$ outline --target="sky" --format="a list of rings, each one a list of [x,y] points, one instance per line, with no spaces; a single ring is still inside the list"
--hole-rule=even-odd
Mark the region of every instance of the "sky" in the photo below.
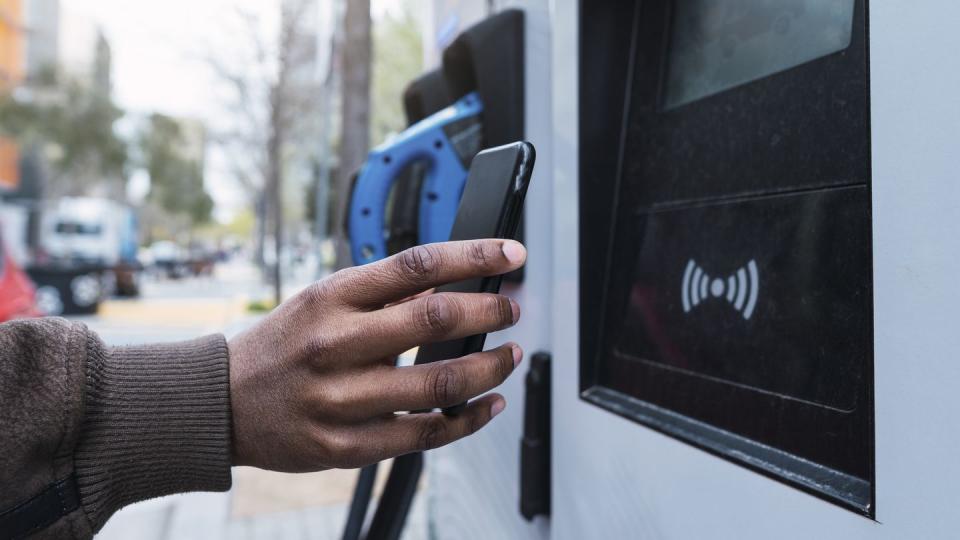
[[[157,2],[122,0],[61,0],[63,16],[77,16],[87,19],[102,28],[112,48],[114,96],[119,106],[125,110],[137,113],[159,112],[174,116],[213,120],[223,109],[221,84],[205,60],[214,51],[229,51],[244,46],[242,35],[232,31],[228,21],[238,8],[261,15],[264,28],[274,28],[280,0],[165,0]],[[210,148],[205,185],[216,203],[215,218],[225,222],[248,204],[231,178],[224,156]],[[404,0],[372,0],[372,11],[375,19],[387,13],[399,11]]]

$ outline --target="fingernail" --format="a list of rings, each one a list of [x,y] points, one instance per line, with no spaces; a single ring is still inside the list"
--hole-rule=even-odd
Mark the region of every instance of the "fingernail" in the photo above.
[[[521,263],[524,261],[526,254],[526,250],[524,246],[518,242],[509,240],[502,243],[502,250],[506,258],[510,263],[515,264]]]
[[[515,324],[518,322],[520,315],[520,307],[518,303],[514,300],[510,298],[510,302],[512,314],[512,323]]]
[[[512,350],[513,361],[515,368],[521,361],[523,356],[523,352],[521,348],[517,345],[513,345]]]
[[[490,410],[491,418],[496,416],[504,410],[505,406],[505,402],[503,399],[499,399],[493,403]]]

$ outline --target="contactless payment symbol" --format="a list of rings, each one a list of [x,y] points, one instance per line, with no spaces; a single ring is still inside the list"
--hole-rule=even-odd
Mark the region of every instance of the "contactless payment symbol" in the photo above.
[[[711,298],[724,299],[742,314],[743,318],[749,320],[753,314],[757,300],[759,288],[758,268],[755,260],[751,259],[748,263],[726,278],[710,277],[692,258],[687,263],[684,273],[682,283],[682,301],[685,314],[689,312],[701,303]]]

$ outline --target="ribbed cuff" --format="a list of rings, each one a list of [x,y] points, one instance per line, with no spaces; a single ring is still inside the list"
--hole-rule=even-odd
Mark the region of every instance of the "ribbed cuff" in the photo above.
[[[134,502],[168,494],[191,491],[225,491],[231,486],[231,441],[228,356],[226,340],[220,334],[182,343],[110,348],[90,333],[88,343],[83,427],[75,456],[75,465],[82,506],[96,532],[117,509]]]

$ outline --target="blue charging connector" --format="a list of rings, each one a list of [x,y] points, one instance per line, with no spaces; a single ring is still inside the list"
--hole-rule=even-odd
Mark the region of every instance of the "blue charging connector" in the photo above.
[[[351,199],[348,226],[352,257],[355,264],[364,264],[387,257],[387,249],[384,231],[387,200],[393,183],[407,167],[416,162],[425,164],[425,176],[420,195],[420,209],[418,223],[418,241],[422,244],[448,240],[468,173],[469,163],[478,148],[482,103],[477,93],[470,93],[461,98],[457,102],[411,126],[394,139],[372,150],[359,173]]]

